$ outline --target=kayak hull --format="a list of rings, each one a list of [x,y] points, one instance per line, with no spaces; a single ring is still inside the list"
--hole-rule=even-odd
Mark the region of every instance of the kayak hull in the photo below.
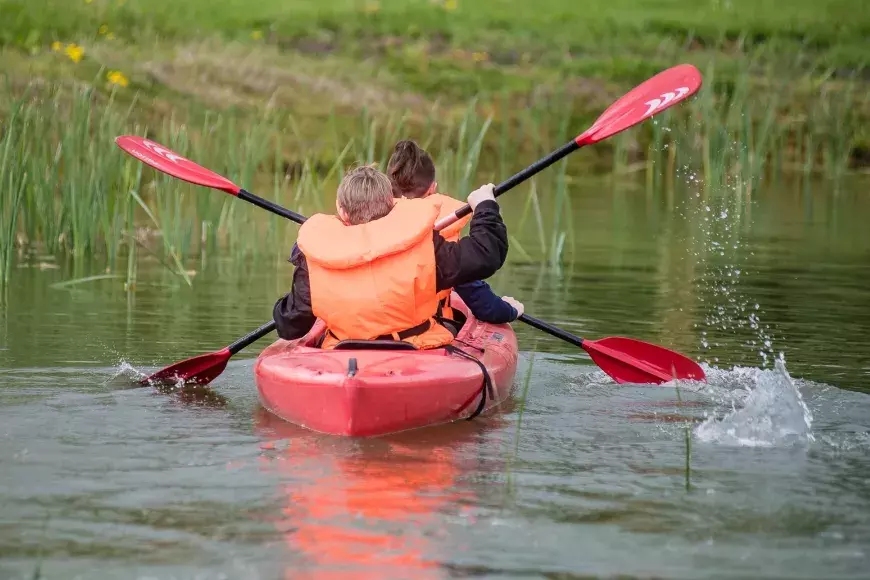
[[[306,336],[294,341],[278,340],[266,348],[255,361],[254,372],[260,401],[265,409],[284,420],[317,432],[347,436],[377,436],[460,420],[471,416],[479,405],[483,384],[483,374],[478,364],[444,349],[420,350],[322,350],[313,346],[324,331],[323,321],[319,321]],[[509,324],[488,324],[469,317],[452,345],[475,357],[485,365],[492,380],[492,390],[486,398],[485,411],[494,407],[511,397],[516,372],[518,347],[515,333]],[[455,293],[450,303],[467,314],[467,308]]]

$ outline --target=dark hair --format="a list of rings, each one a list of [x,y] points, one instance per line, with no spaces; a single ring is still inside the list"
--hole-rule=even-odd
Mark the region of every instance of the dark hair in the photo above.
[[[435,168],[434,163],[428,153],[411,140],[402,140],[397,142],[388,163],[387,173],[391,182],[394,197],[418,198],[424,196],[426,192],[435,179]]]

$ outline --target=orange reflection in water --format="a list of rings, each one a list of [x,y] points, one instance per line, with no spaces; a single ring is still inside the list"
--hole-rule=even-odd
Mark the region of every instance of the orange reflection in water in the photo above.
[[[477,438],[483,428],[501,420],[493,418],[478,422],[459,423],[373,439],[353,439],[319,435],[285,422],[260,408],[255,415],[256,432],[263,438],[263,468],[278,470],[282,477],[280,492],[284,505],[277,524],[295,556],[284,577],[325,580],[335,578],[383,579],[392,578],[440,578],[446,575],[438,564],[437,550],[446,533],[439,525],[444,516],[458,515],[476,499],[469,490],[459,485],[458,478],[462,473],[475,470],[477,461],[474,446],[485,444]]]

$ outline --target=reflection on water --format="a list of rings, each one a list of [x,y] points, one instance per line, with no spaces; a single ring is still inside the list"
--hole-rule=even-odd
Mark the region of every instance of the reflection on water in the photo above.
[[[112,279],[56,289],[53,282],[102,272],[105,265],[81,261],[44,268],[26,259],[17,265],[0,311],[0,578],[126,578],[539,577],[597,576],[858,578],[870,568],[870,395],[870,338],[870,233],[865,224],[870,202],[862,187],[811,192],[760,187],[752,199],[712,198],[687,191],[668,196],[599,183],[576,186],[570,195],[575,231],[557,267],[515,257],[490,281],[498,292],[522,298],[529,312],[590,339],[623,334],[662,344],[706,361],[707,385],[615,386],[580,350],[517,324],[521,349],[518,382],[535,354],[526,406],[507,406],[493,417],[379,439],[351,440],[312,434],[275,419],[258,408],[251,361],[266,340],[237,355],[210,388],[157,391],[132,384],[142,373],[195,354],[216,350],[268,319],[274,299],[290,285],[284,247],[274,260],[210,256],[189,266],[198,271],[193,288],[143,259],[135,294]],[[503,203],[510,228],[521,219],[524,201],[521,190]],[[525,249],[534,254],[539,235],[514,228]],[[543,216],[553,209],[541,194]]]
[[[457,450],[475,439],[480,425],[456,424],[423,437],[407,434],[365,441],[338,441],[334,438],[311,433],[279,420],[262,409],[256,413],[255,431],[264,438],[262,468],[280,473],[282,477],[280,492],[284,504],[275,524],[284,536],[291,553],[299,555],[285,577],[320,579],[343,577],[382,579],[391,578],[440,578],[438,548],[445,536],[440,520],[452,511],[462,512],[464,506],[476,502],[471,490],[458,491],[458,478],[477,467],[458,455]]]

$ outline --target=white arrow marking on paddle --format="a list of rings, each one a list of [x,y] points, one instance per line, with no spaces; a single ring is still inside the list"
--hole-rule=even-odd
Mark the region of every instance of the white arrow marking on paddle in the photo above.
[[[161,157],[170,161],[175,164],[180,164],[179,161],[185,161],[187,160],[183,157],[163,148],[155,143],[150,141],[144,141],[145,145],[154,152]]]
[[[680,87],[673,91],[664,93],[660,95],[663,98],[656,98],[644,103],[649,107],[644,114],[644,118],[648,116],[658,109],[676,99],[679,99],[686,95],[690,90],[686,87]]]

